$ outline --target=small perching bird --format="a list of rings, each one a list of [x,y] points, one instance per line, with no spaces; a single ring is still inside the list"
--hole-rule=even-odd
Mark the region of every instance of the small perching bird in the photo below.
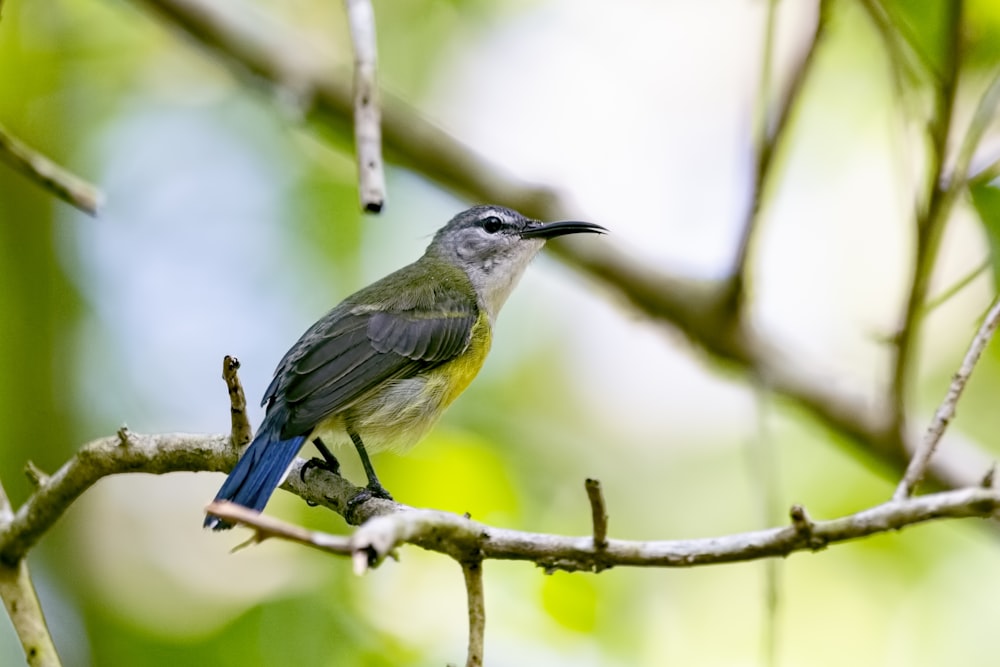
[[[415,444],[478,373],[489,350],[497,314],[532,259],[548,239],[567,234],[607,231],[597,224],[575,221],[541,223],[499,206],[476,206],[459,214],[437,232],[422,258],[349,296],[308,329],[280,361],[262,402],[268,410],[257,434],[227,478],[214,500],[226,500],[259,511],[264,507],[305,441],[312,440],[334,471],[340,467],[327,446],[353,442],[367,475],[367,494],[390,498],[378,479],[366,453],[387,448],[404,449]],[[208,514],[204,525],[217,530],[231,527],[230,523]]]

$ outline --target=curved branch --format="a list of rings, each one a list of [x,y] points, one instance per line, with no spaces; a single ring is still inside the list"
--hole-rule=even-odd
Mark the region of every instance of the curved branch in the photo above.
[[[27,552],[83,492],[103,477],[117,473],[140,472],[159,474],[178,471],[208,471],[227,472],[235,463],[238,452],[231,446],[229,435],[200,435],[175,433],[154,435],[139,435],[123,429],[117,435],[98,439],[86,445],[53,475],[40,481],[39,487],[17,511],[10,522],[0,530],[0,561],[11,565],[22,558]]]
[[[364,521],[348,540],[351,557],[360,555],[374,566],[405,543],[450,556],[460,563],[491,559],[529,561],[548,570],[599,572],[614,566],[678,568],[747,561],[786,556],[799,551],[817,551],[834,544],[896,530],[932,520],[963,518],[993,518],[1000,508],[1000,489],[974,487],[890,501],[837,519],[814,521],[800,505],[793,506],[788,526],[709,538],[643,541],[611,539],[596,547],[592,536],[562,536],[493,527],[453,513],[436,510],[416,509],[390,501],[371,500],[360,505]],[[268,536],[303,541],[293,536],[302,529],[228,504],[212,504],[210,512],[256,529],[265,526]],[[321,534],[324,542],[309,545],[339,555],[345,555],[343,538]]]

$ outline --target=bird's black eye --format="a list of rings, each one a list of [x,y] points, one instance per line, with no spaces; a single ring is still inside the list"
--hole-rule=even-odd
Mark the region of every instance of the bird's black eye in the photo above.
[[[502,220],[495,216],[490,216],[483,219],[481,224],[483,229],[488,233],[493,234],[499,231],[503,226]]]

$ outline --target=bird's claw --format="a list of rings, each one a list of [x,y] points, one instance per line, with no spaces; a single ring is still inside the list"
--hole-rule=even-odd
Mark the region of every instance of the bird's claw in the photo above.
[[[316,457],[313,457],[305,462],[301,467],[299,471],[300,480],[304,483],[306,474],[310,469],[315,468],[327,471],[336,476],[340,476],[340,463],[334,458],[332,464],[330,461]]]
[[[344,516],[350,523],[354,523],[353,516],[357,509],[366,502],[373,498],[378,498],[392,501],[393,499],[391,495],[381,484],[375,485],[370,484],[362,489],[346,502]]]

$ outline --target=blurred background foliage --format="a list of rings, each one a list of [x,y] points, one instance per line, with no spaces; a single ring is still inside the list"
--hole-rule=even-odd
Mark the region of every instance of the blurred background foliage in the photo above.
[[[104,188],[108,203],[98,219],[85,218],[10,170],[0,170],[0,474],[16,505],[31,491],[20,471],[28,459],[52,472],[83,443],[127,423],[135,431],[224,431],[228,400],[218,373],[224,353],[240,357],[249,398],[260,395],[278,358],[303,329],[340,298],[417,256],[434,230],[465,205],[408,170],[389,169],[389,208],[376,220],[358,214],[350,144],[298,122],[294,103],[246,85],[137,2],[5,0],[0,28],[0,121],[21,138]],[[599,287],[542,257],[504,311],[488,366],[428,439],[406,457],[377,456],[379,474],[401,502],[462,512],[501,526],[573,534],[590,530],[583,477],[603,480],[615,537],[642,539],[707,536],[773,525],[791,502],[803,502],[817,518],[848,513],[889,498],[896,476],[854,459],[804,413],[762,395],[743,379],[703,364],[691,346],[608,299]],[[721,276],[727,268],[750,184],[750,132],[766,6],[764,0],[636,0],[610,5],[592,0],[418,0],[376,4],[382,83],[513,173],[556,185],[644,260],[695,276]],[[463,659],[466,631],[463,577],[453,561],[412,549],[363,579],[352,576],[349,563],[276,542],[230,554],[242,536],[201,531],[201,509],[222,481],[216,474],[108,478],[87,493],[33,552],[30,563],[65,665],[439,665]],[[766,662],[772,623],[777,665],[993,665],[1000,545],[980,524],[951,522],[873,538],[780,563],[778,605],[769,622],[764,563],[687,570],[544,575],[521,563],[485,563],[488,665],[751,665]],[[907,132],[882,43],[859,2],[834,2],[829,33],[796,115],[755,247],[752,304],[755,319],[828,381],[868,397],[886,382],[886,338],[897,324],[912,254],[914,182],[922,171],[920,139]],[[914,415],[929,418],[995,288],[989,270],[926,318]],[[988,257],[1000,223],[1000,199],[987,181],[959,203],[946,234],[931,294],[940,293]],[[968,117],[984,82],[1000,63],[1000,3],[966,1],[960,117]],[[256,1],[254,20],[287,23],[329,53],[331,68],[349,70],[346,28],[340,3]],[[993,345],[974,377],[949,436],[996,450],[1000,356]],[[883,2],[933,67],[940,67],[947,0]],[[809,32],[812,3],[784,2],[779,13],[775,50],[780,75]],[[346,530],[340,518],[279,493],[268,508],[275,515],[333,532]],[[10,626],[0,622],[0,665],[24,660]],[[346,475],[362,479],[352,456],[346,456]]]

